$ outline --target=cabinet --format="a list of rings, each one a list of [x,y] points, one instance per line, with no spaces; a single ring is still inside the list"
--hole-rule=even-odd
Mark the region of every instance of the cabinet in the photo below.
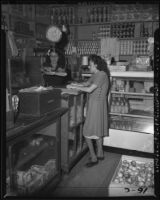
[[[64,108],[60,108],[49,114],[39,118],[35,117],[28,117],[25,115],[20,115],[15,125],[15,128],[7,132],[7,170],[6,179],[7,185],[6,192],[7,196],[13,195],[18,196],[29,196],[48,195],[46,191],[50,184],[51,184],[53,190],[60,180],[61,176],[61,165],[60,161],[61,155],[60,156],[61,148],[61,116],[68,110]]]
[[[81,93],[77,92],[74,94],[67,94],[70,93],[66,91],[66,92],[62,94],[61,106],[69,108],[68,112],[62,117],[62,122],[61,127],[62,125],[61,140],[61,166],[64,172],[69,172],[70,170],[74,165],[87,150],[87,146],[85,142],[84,138],[82,134],[83,130],[84,118],[84,113],[86,109],[86,97],[84,93]]]
[[[139,151],[153,153],[154,149],[153,145],[154,141],[154,107],[153,96],[154,98],[153,89],[153,72],[134,72],[129,71],[127,72],[112,72],[111,75],[112,86],[109,99],[110,103],[110,137],[104,139],[104,145],[112,146],[122,148],[133,149]]]

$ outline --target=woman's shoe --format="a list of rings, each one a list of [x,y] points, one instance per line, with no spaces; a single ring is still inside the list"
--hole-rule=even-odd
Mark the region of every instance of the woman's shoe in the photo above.
[[[91,161],[87,163],[86,162],[86,167],[91,167],[97,164],[98,164],[98,160],[96,161]]]
[[[100,157],[97,157],[98,160],[104,160],[104,156]]]

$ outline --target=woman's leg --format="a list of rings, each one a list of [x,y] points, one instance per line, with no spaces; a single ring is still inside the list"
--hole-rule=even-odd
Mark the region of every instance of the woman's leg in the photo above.
[[[91,159],[93,162],[97,161],[97,158],[95,153],[92,139],[86,138],[85,138],[88,146],[89,148],[90,153],[91,155]]]
[[[99,138],[101,139],[96,139],[97,149],[97,157],[103,157],[104,156],[103,151],[103,138]]]

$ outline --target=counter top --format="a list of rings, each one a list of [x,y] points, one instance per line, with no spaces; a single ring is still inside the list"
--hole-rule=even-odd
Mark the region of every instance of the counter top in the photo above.
[[[53,121],[58,118],[62,116],[63,114],[67,112],[68,108],[57,108],[52,112],[44,115],[40,117],[35,117],[27,115],[21,114],[19,115],[17,120],[14,126],[14,128],[10,129],[6,132],[6,136],[7,142],[8,142],[18,137],[22,136],[28,132],[34,129],[38,128],[43,125],[43,124],[52,120]]]

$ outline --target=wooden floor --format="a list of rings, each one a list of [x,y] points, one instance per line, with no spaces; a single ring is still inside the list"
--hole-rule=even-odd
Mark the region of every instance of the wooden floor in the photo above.
[[[120,154],[105,152],[105,160],[101,161],[96,165],[90,168],[86,168],[85,164],[87,163],[89,157],[89,153],[86,154],[75,166],[70,172],[70,173],[64,175],[62,180],[55,191],[51,194],[50,195],[54,197],[104,197],[108,196],[108,189],[107,191],[108,186],[116,168],[121,157],[121,155]]]

